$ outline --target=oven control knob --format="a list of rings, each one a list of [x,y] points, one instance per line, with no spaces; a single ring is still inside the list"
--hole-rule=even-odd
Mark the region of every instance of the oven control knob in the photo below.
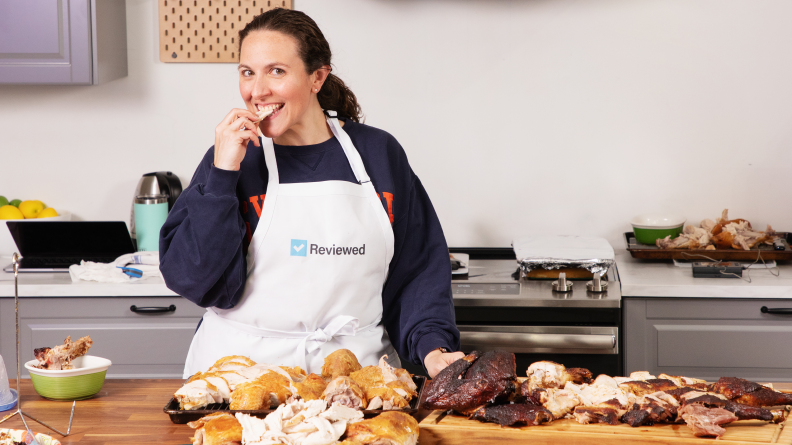
[[[599,293],[607,292],[608,283],[601,281],[600,275],[596,272],[593,276],[593,281],[589,281],[586,285],[588,292]]]
[[[552,283],[552,287],[553,291],[558,292],[564,293],[572,291],[572,282],[567,281],[565,273],[563,272],[559,274],[558,280]]]

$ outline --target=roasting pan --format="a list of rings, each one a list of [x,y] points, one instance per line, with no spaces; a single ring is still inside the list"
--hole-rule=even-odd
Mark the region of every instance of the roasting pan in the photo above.
[[[782,251],[775,251],[772,246],[763,244],[759,247],[747,251],[734,249],[699,250],[681,249],[662,249],[653,245],[640,244],[636,240],[633,232],[624,233],[627,249],[634,258],[654,260],[691,260],[695,261],[718,260],[762,262],[760,261],[792,260],[792,249],[789,244],[792,240],[792,232],[777,232],[786,249]]]
[[[197,410],[183,410],[179,408],[179,403],[173,396],[168,403],[164,407],[163,411],[169,415],[173,424],[185,424],[189,422],[197,420],[207,415],[214,414],[220,412],[226,412],[232,414],[239,413],[243,413],[262,418],[276,409],[252,410],[229,410],[229,403],[218,403],[207,405],[205,408]],[[424,376],[413,375],[413,380],[416,386],[416,391],[418,395],[411,400],[408,408],[403,409],[399,411],[415,417],[418,413],[423,396],[423,392],[427,378]],[[381,413],[386,412],[385,410],[362,410],[363,413],[366,418],[373,417]]]

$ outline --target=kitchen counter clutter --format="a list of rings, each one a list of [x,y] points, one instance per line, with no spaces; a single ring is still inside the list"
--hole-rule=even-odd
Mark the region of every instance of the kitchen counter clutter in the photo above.
[[[161,278],[151,277],[132,283],[114,284],[83,281],[72,282],[68,273],[25,273],[19,275],[20,313],[20,355],[23,362],[33,358],[33,350],[40,347],[61,344],[68,335],[75,339],[89,334],[94,341],[91,354],[109,359],[114,363],[108,370],[107,378],[181,378],[188,349],[197,325],[205,310],[170,291]],[[14,288],[13,273],[0,272],[0,353],[9,369],[16,369]],[[10,264],[10,258],[1,258],[3,266]],[[23,367],[23,377],[29,377]]]
[[[133,283],[123,284],[102,283],[88,281],[72,282],[69,273],[19,273],[19,290],[20,298],[29,297],[109,297],[136,296],[177,297],[178,295],[166,287],[162,278],[156,277],[147,278]],[[0,271],[0,298],[14,296],[14,274]],[[11,258],[3,255],[0,259],[3,268],[11,263]]]
[[[683,297],[712,298],[792,298],[792,262],[777,262],[778,269],[768,269],[761,267],[761,261],[756,267],[743,271],[743,279],[735,278],[694,278],[690,268],[677,266],[670,260],[656,261],[640,260],[631,257],[629,253],[622,250],[617,252],[616,259],[620,275],[622,295],[626,297]],[[749,277],[751,282],[744,281]]]

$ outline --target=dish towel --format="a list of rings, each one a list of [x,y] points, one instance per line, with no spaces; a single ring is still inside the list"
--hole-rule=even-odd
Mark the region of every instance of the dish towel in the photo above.
[[[69,267],[69,272],[73,282],[81,281],[92,281],[108,283],[126,283],[133,282],[150,277],[160,277],[159,262],[159,254],[155,251],[143,251],[121,256],[112,263],[98,263],[84,260],[78,265],[74,264]]]

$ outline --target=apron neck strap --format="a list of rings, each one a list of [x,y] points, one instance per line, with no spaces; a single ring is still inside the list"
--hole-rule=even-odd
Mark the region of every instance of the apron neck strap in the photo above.
[[[337,118],[336,111],[326,110],[326,120],[333,134],[341,145],[349,161],[356,178],[360,185],[371,181],[365,169],[359,153],[355,147],[347,133],[343,130]]]

